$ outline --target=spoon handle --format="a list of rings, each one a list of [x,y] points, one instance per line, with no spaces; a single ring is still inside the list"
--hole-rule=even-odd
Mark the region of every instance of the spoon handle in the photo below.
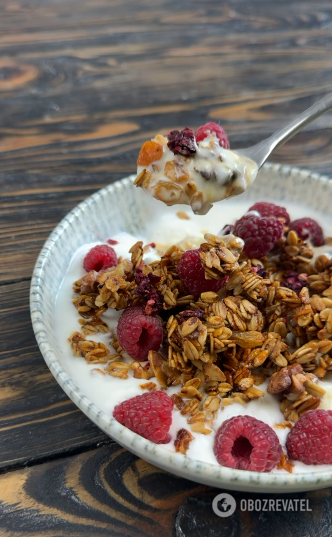
[[[259,168],[261,167],[272,152],[272,151],[281,146],[291,138],[304,127],[326,111],[332,108],[332,93],[330,93],[303,112],[288,124],[268,138],[257,144],[246,149],[237,151],[241,155],[247,156],[256,162]]]

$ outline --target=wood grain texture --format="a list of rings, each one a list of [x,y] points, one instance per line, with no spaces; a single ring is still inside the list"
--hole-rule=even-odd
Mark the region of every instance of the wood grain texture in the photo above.
[[[0,312],[1,337],[0,342],[0,472],[13,467],[30,465],[43,460],[68,453],[76,453],[111,441],[71,402],[57,383],[47,367],[40,353],[32,330],[29,311],[29,281],[0,286],[0,302],[3,306]]]
[[[276,5],[261,0],[220,2],[209,0],[203,4],[197,0],[177,0],[136,1],[100,0],[97,5],[89,0],[30,2],[28,6],[17,0],[1,5],[0,38],[0,110],[2,119],[0,129],[0,241],[2,248],[0,263],[0,282],[30,277],[37,254],[51,230],[69,209],[97,189],[134,171],[137,152],[143,140],[158,131],[163,132],[189,124],[195,127],[209,119],[219,120],[227,128],[233,148],[256,142],[269,134],[332,88],[332,58],[327,52],[332,42],[332,7],[327,1],[305,2],[283,0]],[[273,160],[308,167],[331,174],[332,129],[330,114],[320,118],[273,156]],[[24,254],[17,249],[17,243],[24,245]]]
[[[231,517],[222,519],[212,512],[212,500],[222,490],[197,484],[162,471],[131,454],[115,444],[82,454],[38,465],[28,469],[10,472],[0,477],[0,533],[2,537],[24,537],[29,534],[38,537],[97,537],[116,536],[137,537],[249,537],[290,537],[296,536],[311,537],[315,534],[321,537],[330,537],[332,497],[329,489],[314,492],[283,495],[283,499],[306,499],[311,512],[273,512],[241,511],[241,500],[262,500],[268,496],[263,494],[232,493],[237,503],[237,509]],[[281,496],[272,494],[267,497],[276,500]]]

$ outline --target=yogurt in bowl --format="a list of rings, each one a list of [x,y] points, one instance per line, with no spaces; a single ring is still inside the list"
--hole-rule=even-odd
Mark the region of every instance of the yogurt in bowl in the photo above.
[[[161,205],[155,201],[153,207],[143,194],[135,193],[130,180],[104,189],[79,206],[54,231],[36,266],[32,290],[32,316],[37,337],[41,349],[51,369],[65,390],[86,414],[106,432],[118,441],[148,461],[193,480],[224,487],[245,490],[285,491],[310,489],[328,485],[332,480],[329,466],[319,467],[309,467],[296,463],[292,474],[282,469],[267,474],[223,468],[217,464],[212,451],[212,435],[223,419],[222,413],[259,413],[263,417],[264,407],[267,419],[274,414],[268,403],[269,397],[263,396],[264,405],[258,400],[249,402],[246,408],[236,402],[219,411],[209,435],[199,435],[199,442],[192,441],[186,456],[175,452],[173,442],[165,446],[153,444],[122,426],[111,417],[114,405],[141,392],[142,379],[118,379],[95,372],[91,376],[91,370],[100,367],[96,364],[88,364],[81,358],[72,356],[67,338],[71,332],[80,328],[77,312],[71,303],[72,283],[84,274],[81,264],[87,248],[111,238],[122,238],[117,234],[124,232],[131,235],[125,247],[126,251],[135,239],[143,239],[145,244],[149,242],[161,243],[157,236],[157,216],[161,214]],[[240,217],[254,201],[271,198],[271,185],[274,192],[273,200],[281,199],[286,191],[289,197],[285,204],[294,219],[304,215],[304,208],[294,205],[296,191],[308,192],[305,214],[317,219],[318,210],[326,204],[326,189],[330,186],[324,179],[316,178],[315,198],[310,195],[313,178],[308,173],[276,167],[265,167],[249,191],[235,204],[230,200],[214,207],[206,217],[199,217],[199,224],[194,216],[187,220],[180,220],[175,214],[184,207],[175,208],[168,228],[179,235],[182,227],[189,226],[187,237],[170,237],[168,244],[188,240],[188,236],[198,237],[197,225],[202,238],[207,231],[217,234],[225,223]],[[188,428],[187,418],[175,411],[171,432],[173,441],[178,427]],[[330,220],[319,218],[327,236],[330,232]],[[105,320],[111,328],[115,326],[118,314]],[[278,402],[275,409],[279,416],[278,422],[285,421]],[[79,250],[69,269],[72,273],[66,273],[75,250]],[[109,219],[109,206],[114,208],[115,219]],[[286,435],[287,429],[275,430],[279,436]],[[110,335],[99,336],[109,345]],[[326,398],[326,406],[329,407],[329,392],[326,390]],[[55,291],[61,286],[55,306]],[[153,249],[145,254],[147,259],[152,253]],[[65,296],[67,301],[65,308],[62,301]],[[179,386],[170,389],[175,391],[179,392]],[[322,385],[326,388],[327,382],[323,380]],[[264,384],[256,388],[264,390]],[[168,220],[164,213],[162,219]]]

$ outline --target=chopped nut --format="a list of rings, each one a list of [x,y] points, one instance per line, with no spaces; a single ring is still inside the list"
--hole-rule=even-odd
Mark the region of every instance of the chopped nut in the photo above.
[[[283,453],[282,452],[280,461],[277,467],[279,469],[283,469],[290,473],[292,473],[294,465],[294,462],[293,462],[287,457],[285,453]]]
[[[132,371],[133,369],[133,374],[134,378],[142,379],[146,379],[147,380],[155,376],[155,375],[151,367],[149,369],[145,369],[138,361],[134,361],[131,365]]]
[[[193,435],[187,430],[183,428],[178,431],[177,436],[174,442],[175,450],[177,452],[179,452],[185,455],[188,451],[190,442],[194,439]]]
[[[149,383],[140,384],[140,386],[143,390],[147,390],[151,392],[152,391],[156,391],[158,388],[156,383],[152,382],[147,382]]]

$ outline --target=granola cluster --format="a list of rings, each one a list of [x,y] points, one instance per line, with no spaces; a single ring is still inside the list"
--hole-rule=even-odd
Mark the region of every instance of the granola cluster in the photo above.
[[[74,289],[78,295],[73,302],[81,318],[82,332],[76,332],[69,338],[75,355],[84,357],[89,363],[104,364],[103,373],[124,380],[131,373],[136,378],[143,380],[142,389],[152,391],[177,386],[178,390],[172,397],[179,412],[187,418],[189,428],[195,433],[210,434],[212,421],[222,407],[236,402],[246,406],[251,400],[264,397],[266,391],[280,400],[280,409],[286,420],[282,426],[291,427],[306,411],[318,408],[325,391],[318,383],[332,368],[332,260],[325,255],[321,255],[312,263],[313,251],[310,245],[299,238],[295,231],[288,231],[271,254],[263,259],[248,259],[242,252],[243,242],[232,235],[222,237],[206,234],[200,249],[201,260],[207,279],[223,279],[226,283],[220,292],[203,292],[199,298],[187,294],[176,268],[185,250],[178,246],[171,246],[159,260],[147,265],[143,262],[143,243],[138,241],[130,250],[131,259],[120,259],[117,266],[97,273],[92,271],[74,284]],[[150,351],[147,363],[124,360],[123,351],[115,338],[111,343],[116,352],[111,353],[106,345],[85,339],[98,332],[105,333],[109,330],[101,315],[109,308],[119,310],[134,304],[142,305],[148,315],[160,314],[164,328],[164,338],[160,351]],[[179,432],[176,442],[177,450],[186,452],[193,437],[184,429]]]

